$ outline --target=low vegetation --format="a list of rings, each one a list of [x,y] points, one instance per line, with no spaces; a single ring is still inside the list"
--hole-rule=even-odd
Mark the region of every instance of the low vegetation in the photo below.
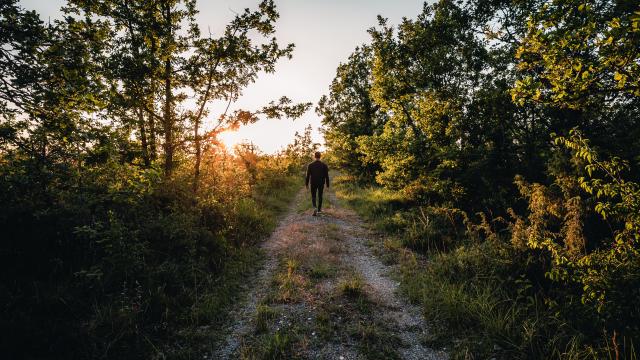
[[[511,241],[511,233],[506,231],[501,234],[493,232],[485,239],[487,229],[470,224],[466,229],[462,222],[457,229],[459,237],[445,248],[431,247],[434,237],[450,238],[450,227],[441,231],[420,220],[427,212],[407,203],[401,207],[397,193],[377,188],[365,188],[354,186],[352,180],[343,178],[337,179],[338,197],[355,209],[380,232],[385,235],[383,239],[372,244],[377,254],[390,263],[398,264],[402,291],[413,301],[423,306],[425,316],[433,327],[429,343],[435,347],[453,348],[451,354],[455,358],[523,358],[586,358],[590,359],[615,358],[617,351],[622,358],[637,358],[635,338],[623,336],[613,339],[611,334],[604,333],[592,305],[569,295],[573,290],[580,294],[580,289],[559,287],[543,273],[544,258],[538,253],[514,245]],[[345,292],[352,293],[350,283],[344,283]],[[416,244],[415,239],[424,239],[424,243]]]
[[[442,1],[425,5],[421,13],[394,26],[381,16],[377,27],[370,29],[371,41],[359,47],[338,68],[328,94],[322,97],[316,110],[323,119],[325,137],[334,165],[345,169],[338,194],[388,237],[376,250],[387,261],[400,263],[405,293],[424,306],[425,314],[436,326],[434,342],[452,348],[453,358],[634,359],[640,342],[640,308],[635,304],[640,296],[640,149],[638,139],[640,7],[635,3],[600,0],[576,1]]]
[[[278,14],[272,1],[264,1],[238,15],[217,35],[202,36],[196,20],[198,9],[195,0],[142,2],[68,0],[63,7],[64,18],[47,22],[15,0],[0,2],[0,240],[0,355],[10,359],[193,358],[209,352],[219,327],[226,320],[226,309],[237,300],[238,290],[262,259],[257,244],[273,230],[278,218],[298,190],[304,165],[313,149],[308,129],[279,154],[264,155],[250,143],[227,149],[218,139],[218,134],[264,118],[299,117],[310,104],[295,104],[285,97],[257,109],[215,112],[218,103],[233,104],[261,72],[273,72],[276,61],[291,56],[292,45],[280,45],[274,36]]]
[[[10,244],[13,257],[4,261],[4,275],[15,280],[5,282],[3,320],[3,349],[13,349],[22,355],[27,348],[35,356],[56,349],[57,353],[72,356],[105,354],[110,357],[138,354],[164,354],[179,358],[193,356],[209,344],[212,333],[226,318],[226,308],[234,303],[241,284],[254,273],[261,258],[257,245],[272,229],[300,185],[299,173],[291,174],[273,167],[272,157],[264,157],[256,164],[267,167],[258,172],[260,185],[249,190],[244,167],[233,154],[227,154],[227,164],[213,162],[209,171],[226,165],[228,173],[215,175],[221,181],[233,180],[234,186],[245,186],[246,191],[236,187],[232,195],[210,192],[194,195],[189,187],[177,177],[173,181],[170,193],[153,182],[152,172],[141,172],[135,168],[119,165],[117,174],[99,174],[105,181],[103,188],[93,181],[91,191],[72,188],[56,195],[55,204],[33,210],[33,204],[23,203],[17,212],[17,202],[7,202],[2,214],[4,223],[11,224],[12,236],[4,239],[22,239]],[[88,181],[88,173],[83,173],[83,180]],[[32,281],[18,280],[27,277]]]

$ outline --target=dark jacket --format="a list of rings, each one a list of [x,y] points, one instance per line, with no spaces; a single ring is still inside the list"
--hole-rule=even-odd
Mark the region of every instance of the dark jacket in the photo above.
[[[305,183],[308,187],[310,180],[312,186],[322,186],[326,181],[326,186],[329,187],[329,183],[328,166],[320,160],[316,160],[308,165],[307,170]]]

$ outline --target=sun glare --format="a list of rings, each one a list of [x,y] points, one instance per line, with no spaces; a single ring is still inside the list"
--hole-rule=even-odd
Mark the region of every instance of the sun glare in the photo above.
[[[222,132],[218,136],[218,140],[223,143],[226,148],[232,151],[236,145],[248,139],[241,134],[241,133],[236,130],[230,130]]]

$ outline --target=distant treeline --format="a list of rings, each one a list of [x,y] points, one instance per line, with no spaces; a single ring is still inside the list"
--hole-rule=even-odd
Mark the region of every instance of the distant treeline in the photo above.
[[[379,218],[386,218],[387,229],[401,232],[405,246],[437,254],[425,298],[443,296],[434,317],[442,316],[452,329],[484,294],[491,294],[496,311],[512,311],[513,327],[477,322],[462,333],[481,342],[467,341],[458,347],[460,357],[466,349],[484,359],[493,356],[531,358],[633,357],[640,345],[640,74],[640,5],[636,1],[572,0],[542,1],[442,1],[426,6],[415,19],[405,19],[395,28],[380,16],[378,26],[369,30],[371,41],[359,47],[338,69],[327,96],[322,97],[316,110],[323,119],[325,139],[333,157],[362,186],[375,184],[402,196],[376,208],[381,193],[369,193],[378,199],[358,203]],[[445,283],[458,290],[458,302],[446,308],[444,292]],[[504,351],[494,351],[488,337]]]

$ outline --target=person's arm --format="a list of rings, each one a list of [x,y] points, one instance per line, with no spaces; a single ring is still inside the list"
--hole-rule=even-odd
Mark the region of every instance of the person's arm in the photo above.
[[[307,187],[308,188],[310,176],[311,175],[310,172],[310,165],[308,165],[307,168],[305,183],[305,187]]]
[[[325,179],[327,188],[331,187],[330,186],[329,175],[329,170],[327,165],[325,163],[324,169],[325,175]]]

